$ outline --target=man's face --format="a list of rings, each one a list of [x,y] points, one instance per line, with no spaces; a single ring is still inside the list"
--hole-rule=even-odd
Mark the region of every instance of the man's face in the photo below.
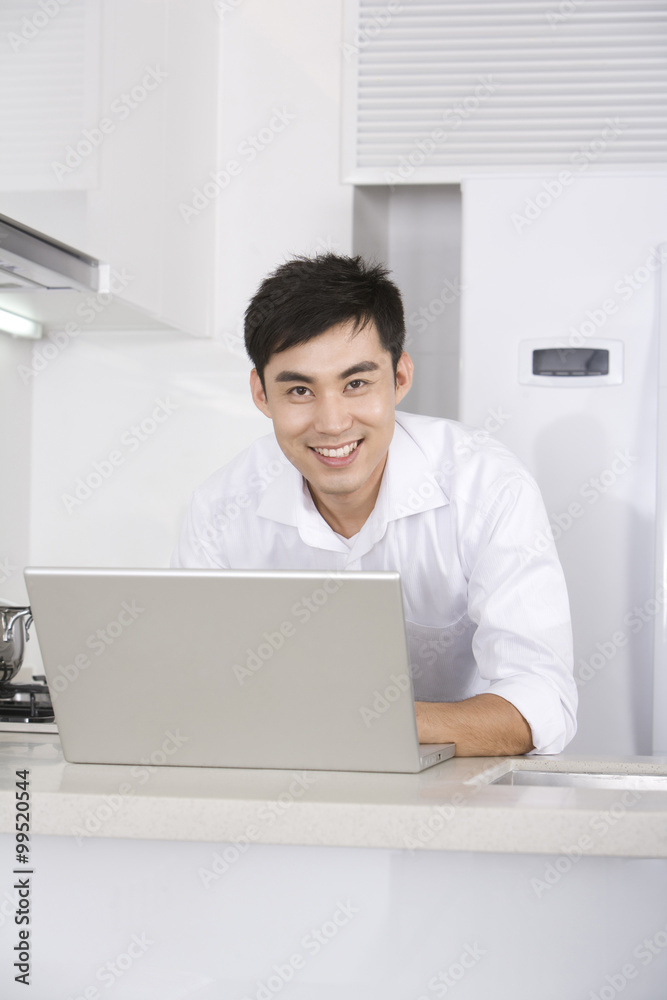
[[[251,374],[251,389],[255,403],[273,422],[277,440],[286,457],[305,477],[314,496],[333,497],[375,501],[394,430],[394,407],[408,392],[412,377],[412,361],[404,352],[399,360],[395,380],[390,352],[382,348],[375,325],[370,322],[357,334],[353,320],[335,325],[309,341],[272,355],[264,371],[265,391],[255,369]]]

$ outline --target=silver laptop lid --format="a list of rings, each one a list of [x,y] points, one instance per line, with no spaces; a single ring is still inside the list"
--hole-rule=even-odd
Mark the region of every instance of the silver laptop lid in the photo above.
[[[346,572],[151,570],[33,568],[24,572],[65,758],[74,762],[415,772],[421,769],[399,575],[391,572]],[[429,764],[451,753],[433,746]]]

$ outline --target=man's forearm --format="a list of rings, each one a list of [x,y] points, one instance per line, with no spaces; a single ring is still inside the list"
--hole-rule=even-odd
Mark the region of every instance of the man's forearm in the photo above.
[[[459,702],[451,703],[416,702],[417,725],[420,743],[438,743],[455,742],[457,756],[477,756],[520,755],[533,749],[532,735],[529,725],[519,711],[507,700],[494,694],[484,693]]]

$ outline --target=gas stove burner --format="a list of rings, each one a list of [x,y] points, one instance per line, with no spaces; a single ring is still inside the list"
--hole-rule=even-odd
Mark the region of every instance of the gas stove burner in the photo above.
[[[11,683],[0,687],[0,723],[54,723],[54,714],[48,688],[45,682],[40,684],[36,677],[34,683]]]

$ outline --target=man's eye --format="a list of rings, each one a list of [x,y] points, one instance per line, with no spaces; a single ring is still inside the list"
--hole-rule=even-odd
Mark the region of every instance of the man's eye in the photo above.
[[[289,394],[292,394],[303,397],[311,391],[307,387],[303,386],[296,386],[289,389]]]
[[[367,384],[365,380],[360,379],[356,379],[347,384],[352,388],[356,389],[361,387]]]

